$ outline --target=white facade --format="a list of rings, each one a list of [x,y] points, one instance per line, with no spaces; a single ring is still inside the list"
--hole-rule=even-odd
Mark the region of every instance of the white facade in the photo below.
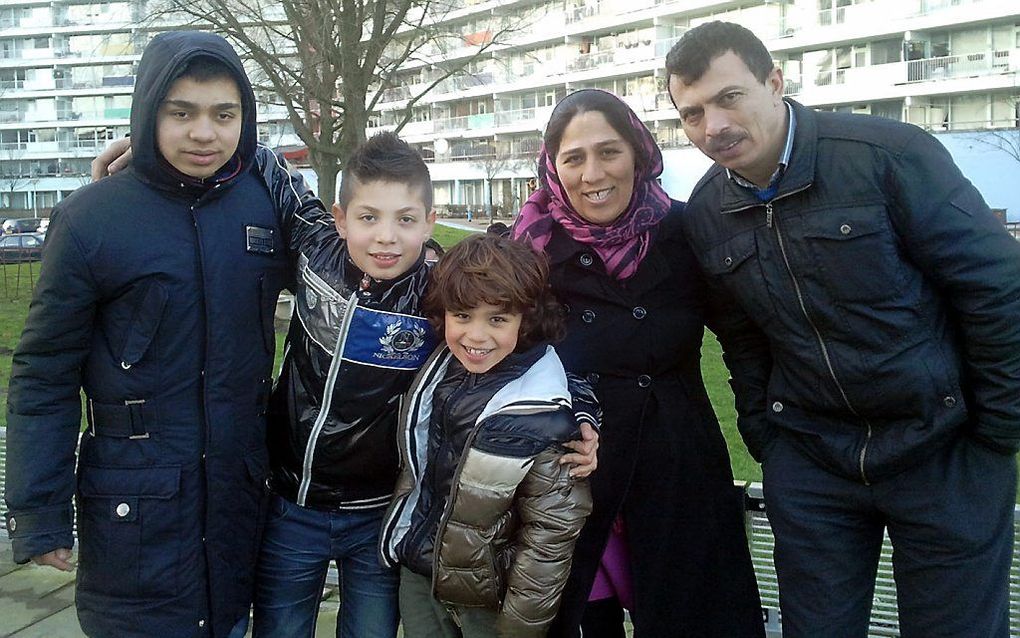
[[[492,16],[520,15],[525,27],[472,63],[472,77],[442,82],[418,103],[415,119],[400,132],[430,160],[438,205],[456,211],[466,207],[483,210],[489,201],[505,210],[514,211],[528,194],[527,180],[534,175],[533,160],[553,104],[568,93],[581,88],[605,88],[620,96],[639,113],[666,152],[664,183],[673,197],[684,198],[708,164],[687,142],[665,91],[663,67],[666,52],[687,29],[715,19],[741,23],[761,37],[785,73],[788,96],[818,108],[880,115],[913,123],[945,136],[940,138],[951,151],[965,143],[954,141],[957,131],[1018,128],[1020,93],[1020,2],[1013,0],[571,0],[555,2],[466,1],[458,14],[465,42],[478,41]],[[994,207],[1008,208],[1012,218],[1020,215],[1020,193],[1012,186],[1020,174],[1020,161],[985,145],[983,162],[958,161]],[[426,68],[407,72],[409,89],[391,89],[392,101],[381,103],[373,131],[393,128],[408,95],[430,79]],[[976,143],[972,132],[966,144]]]
[[[446,59],[473,55],[499,25],[516,21],[516,28],[470,64],[470,76],[442,81],[414,106],[414,118],[400,132],[429,160],[440,210],[485,209],[490,201],[505,212],[516,210],[527,195],[542,132],[554,104],[572,90],[595,87],[613,91],[633,106],[663,147],[666,161],[663,183],[672,195],[683,199],[708,163],[686,141],[664,88],[663,63],[667,50],[688,29],[715,18],[741,23],[761,36],[785,74],[788,94],[808,106],[875,114],[912,122],[937,133],[992,206],[1020,216],[1020,192],[1015,188],[1020,162],[981,143],[979,130],[1014,130],[1019,137],[1017,104],[1020,91],[1020,3],[1016,0],[584,0],[451,0],[456,8],[441,19],[461,32],[464,46],[432,54]],[[87,180],[89,160],[110,141],[127,133],[135,67],[149,36],[138,24],[145,17],[144,0],[0,0],[0,208],[44,211]],[[426,61],[404,68],[401,86],[388,90],[372,119],[368,134],[395,127],[409,98],[435,79]],[[282,108],[259,107],[261,141],[274,146],[296,142]]]

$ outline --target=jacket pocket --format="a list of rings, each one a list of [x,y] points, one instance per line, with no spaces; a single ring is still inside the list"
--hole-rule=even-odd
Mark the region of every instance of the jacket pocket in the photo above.
[[[182,469],[178,466],[126,468],[82,466],[78,483],[78,523],[81,541],[78,581],[81,591],[102,595],[148,599],[176,595],[179,587],[178,578],[182,530],[179,495]]]
[[[905,263],[899,254],[898,241],[892,228],[884,204],[851,208],[826,210],[804,216],[803,235],[817,267],[814,275],[821,278],[830,295],[837,301],[873,303],[897,298],[902,292],[906,276]]]
[[[764,315],[770,316],[774,314],[774,307],[759,259],[757,241],[754,231],[747,231],[731,238],[705,251],[701,258],[702,266],[707,273],[723,285],[741,304],[746,312],[759,320]]]
[[[142,360],[154,339],[162,320],[169,296],[164,286],[157,281],[150,281],[135,308],[132,320],[126,332],[120,356],[121,367],[126,370]]]

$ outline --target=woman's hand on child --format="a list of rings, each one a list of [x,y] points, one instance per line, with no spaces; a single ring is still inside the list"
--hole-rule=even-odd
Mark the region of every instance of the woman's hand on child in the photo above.
[[[590,475],[597,467],[597,450],[599,446],[599,435],[593,426],[587,422],[581,422],[580,429],[583,439],[565,442],[564,446],[575,451],[564,455],[560,459],[559,464],[574,464],[570,471],[570,475],[575,478],[584,478]]]
[[[93,183],[105,177],[111,175],[125,168],[130,164],[132,155],[130,144],[130,138],[125,137],[114,141],[103,150],[91,163],[91,176]]]

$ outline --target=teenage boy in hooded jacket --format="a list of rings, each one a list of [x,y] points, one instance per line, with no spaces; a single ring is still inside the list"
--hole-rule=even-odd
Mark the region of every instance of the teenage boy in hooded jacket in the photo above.
[[[16,562],[34,561],[69,570],[74,494],[80,542],[76,600],[81,627],[89,636],[242,636],[247,625],[267,471],[265,414],[274,349],[273,315],[278,293],[288,279],[287,236],[273,205],[291,186],[263,177],[271,173],[264,150],[256,157],[255,98],[238,56],[224,39],[208,33],[176,32],[157,35],[145,50],[138,68],[131,115],[133,167],[79,190],[55,208],[42,268],[21,342],[15,353],[8,400],[7,521]],[[80,430],[80,389],[85,389],[88,422],[75,473],[75,445]]]

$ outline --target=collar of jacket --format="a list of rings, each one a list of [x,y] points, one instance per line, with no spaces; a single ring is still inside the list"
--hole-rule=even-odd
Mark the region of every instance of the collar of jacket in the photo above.
[[[504,380],[506,376],[515,377],[522,375],[541,358],[546,354],[549,344],[545,341],[522,352],[512,352],[489,370],[483,373],[469,373],[455,357],[451,359],[443,380],[458,376],[466,375],[473,385],[485,381],[487,375],[494,379],[497,374]]]
[[[343,258],[338,262],[341,280],[348,290],[367,294],[362,296],[377,300],[386,299],[392,290],[402,295],[407,288],[406,284],[422,276],[428,277],[431,267],[424,259],[424,250],[418,257],[415,263],[406,271],[394,279],[386,280],[379,280],[369,276],[369,283],[367,288],[361,289],[361,283],[366,275],[351,259],[345,243],[343,251]],[[417,312],[413,314],[421,314]]]
[[[787,99],[793,109],[797,122],[790,162],[779,183],[777,193],[770,201],[776,200],[809,187],[813,182],[816,169],[817,137],[817,122],[814,110],[806,108],[795,101]],[[721,172],[724,181],[720,203],[720,213],[725,214],[737,212],[751,208],[763,206],[766,202],[762,202],[750,189],[741,186],[726,176],[726,170],[717,164],[712,170]]]
[[[641,295],[656,288],[665,279],[673,275],[668,261],[657,246],[662,235],[670,236],[683,208],[683,204],[673,201],[670,212],[652,231],[651,247],[634,275],[618,285],[605,287],[609,294],[615,294],[620,302],[629,303],[629,297]],[[591,255],[598,267],[591,270],[598,275],[608,278],[601,261],[595,251],[576,241],[562,228],[556,227],[544,251],[551,269],[570,261],[578,260],[581,254],[587,253]]]

